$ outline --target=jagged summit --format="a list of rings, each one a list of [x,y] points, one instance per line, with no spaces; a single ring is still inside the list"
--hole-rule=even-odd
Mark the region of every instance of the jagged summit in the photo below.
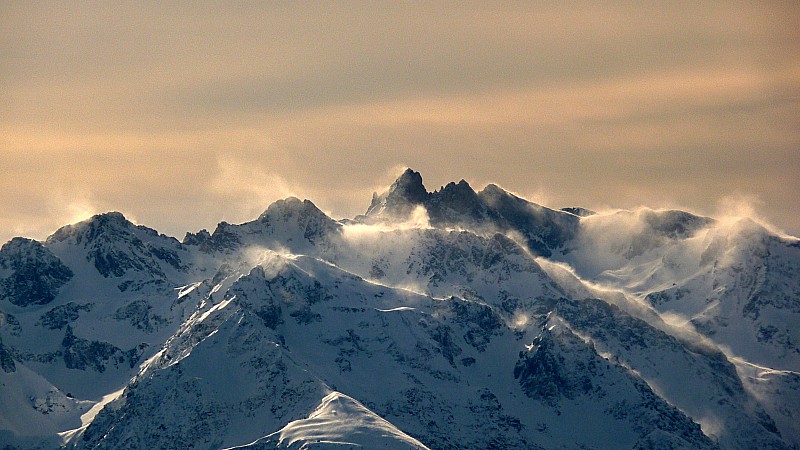
[[[431,196],[441,199],[448,199],[456,201],[461,201],[475,199],[477,198],[477,194],[465,179],[461,179],[458,183],[450,182],[439,190],[433,192]]]
[[[573,214],[544,207],[516,196],[493,184],[486,186],[480,193],[476,193],[466,180],[451,182],[440,189],[430,193],[426,191],[420,174],[408,168],[384,194],[374,196],[365,218],[367,222],[407,220],[418,206],[425,207],[432,227],[469,229],[481,233],[514,232],[522,235],[528,248],[536,254],[549,257],[553,250],[560,248],[575,235],[579,218]]]
[[[202,229],[195,233],[190,232],[186,232],[186,233],[182,241],[183,245],[200,245],[210,240],[211,236],[207,229]]]
[[[392,184],[387,191],[379,195],[375,192],[371,203],[365,215],[372,218],[381,217],[393,219],[404,219],[412,213],[416,207],[421,206],[425,207],[434,222],[454,222],[450,216],[460,214],[476,219],[485,218],[485,208],[477,194],[466,180],[462,179],[457,183],[452,181],[434,192],[428,192],[423,183],[422,177],[420,173],[408,168]]]
[[[408,167],[393,184],[389,191],[396,193],[402,193],[406,194],[409,200],[424,201],[428,194],[426,189],[423,184],[421,174]]]
[[[425,204],[429,197],[429,194],[423,184],[421,174],[408,168],[396,180],[385,193],[379,195],[373,194],[372,202],[365,215],[371,217],[382,215],[393,218],[401,218],[410,215],[416,206]]]
[[[288,197],[288,198],[276,201],[269,206],[265,212],[261,214],[257,220],[263,222],[280,218],[284,219],[296,215],[310,215],[319,218],[327,217],[327,215],[322,211],[311,201],[307,199],[301,200],[296,197]]]
[[[7,254],[13,254],[22,257],[29,253],[31,249],[37,249],[41,247],[41,243],[32,239],[23,237],[14,237],[0,247],[0,255]],[[0,260],[0,266],[3,264]]]
[[[40,305],[47,304],[53,300],[61,287],[73,277],[73,272],[45,247],[39,241],[18,237],[11,240],[0,248],[0,298],[5,298],[12,304],[17,306]],[[2,272],[7,272],[8,276],[3,276]]]
[[[429,201],[426,205],[432,222],[450,225],[462,225],[465,220],[478,222],[492,217],[486,206],[481,200],[478,195],[466,181],[462,179],[459,183],[450,182],[440,190],[432,193]]]
[[[64,226],[47,238],[46,243],[60,242],[73,237],[78,243],[83,242],[90,242],[100,238],[111,238],[114,236],[133,234],[134,230],[138,230],[152,236],[157,236],[159,232],[144,226],[132,224],[121,212],[113,211],[95,215],[90,218],[77,223]]]

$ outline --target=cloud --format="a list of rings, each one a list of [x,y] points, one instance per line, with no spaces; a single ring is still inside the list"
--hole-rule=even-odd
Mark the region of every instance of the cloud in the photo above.
[[[424,206],[418,205],[406,220],[397,222],[383,221],[372,224],[351,223],[345,224],[342,228],[342,235],[345,240],[354,241],[382,239],[383,235],[390,232],[398,231],[431,229],[428,213]]]
[[[718,218],[719,228],[726,229],[725,233],[731,234],[742,228],[742,222],[751,221],[773,234],[786,239],[797,240],[800,233],[796,233],[794,236],[776,226],[761,212],[768,205],[758,196],[735,193],[723,197],[718,200],[715,216]]]
[[[284,248],[270,249],[255,246],[251,246],[242,251],[243,262],[246,264],[243,268],[245,273],[256,266],[260,266],[263,270],[267,279],[271,279],[277,276],[287,265],[287,261],[294,256]]]
[[[431,189],[463,177],[476,185],[495,181],[517,192],[548,195],[534,199],[549,206],[620,207],[677,204],[711,214],[715,200],[735,190],[764,199],[760,212],[791,233],[798,234],[800,147],[800,42],[797,38],[798,9],[782,3],[715,2],[699,4],[576,3],[568,6],[486,3],[455,7],[444,4],[388,3],[380,5],[348,4],[150,5],[129,6],[75,3],[44,5],[29,2],[2,5],[0,55],[6,63],[0,71],[1,201],[7,210],[0,218],[0,234],[46,222],[46,208],[28,206],[46,203],[50,192],[62,190],[69,199],[85,191],[99,207],[129,210],[148,225],[172,234],[214,225],[217,220],[242,221],[288,192],[300,193],[340,218],[364,212],[373,190],[381,192],[393,180],[385,175],[402,163],[422,172]],[[244,174],[237,196],[225,190],[219,174],[226,171]]]
[[[267,206],[277,200],[293,196],[303,198],[303,188],[292,184],[280,175],[263,170],[259,167],[240,160],[225,158],[219,158],[216,173],[210,177],[209,194],[233,206],[232,210],[237,212],[237,217],[233,220],[242,222],[253,219],[265,210]]]

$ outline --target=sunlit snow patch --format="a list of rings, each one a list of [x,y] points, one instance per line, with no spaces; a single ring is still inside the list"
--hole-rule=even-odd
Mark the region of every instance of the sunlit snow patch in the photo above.
[[[178,291],[178,299],[180,299],[187,295],[193,291],[204,282],[201,281],[176,288],[174,289]]]
[[[376,308],[377,311],[382,312],[387,312],[406,311],[410,311],[416,309],[412,307],[395,307],[397,308],[387,309],[378,309]]]
[[[81,427],[74,429],[58,433],[65,445],[77,436],[80,436],[92,422],[99,412],[109,403],[120,397],[123,393],[125,388],[123,388],[106,395],[89,410],[80,417],[81,423]]]
[[[245,446],[233,447],[238,449],[255,448],[304,448],[312,446],[317,449],[316,444],[329,444],[333,446],[351,446],[372,449],[428,449],[422,443],[404,433],[387,421],[377,415],[349,396],[336,392],[332,392],[322,399],[321,403],[307,418],[291,422],[280,430]]]

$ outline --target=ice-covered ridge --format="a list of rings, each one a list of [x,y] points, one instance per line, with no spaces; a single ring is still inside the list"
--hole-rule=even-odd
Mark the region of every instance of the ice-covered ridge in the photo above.
[[[338,392],[332,392],[323,398],[319,405],[307,418],[291,422],[280,430],[245,446],[233,447],[226,450],[239,449],[268,448],[337,448],[348,446],[370,449],[402,450],[429,449],[417,440],[409,436],[350,397]]]

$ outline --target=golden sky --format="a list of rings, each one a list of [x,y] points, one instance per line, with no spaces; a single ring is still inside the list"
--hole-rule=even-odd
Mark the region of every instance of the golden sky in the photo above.
[[[781,229],[800,235],[800,5],[796,2],[266,2],[170,3],[158,2],[1,2],[0,11],[0,241],[17,234],[42,239],[58,227],[103,211],[120,210],[133,220],[181,238],[184,232],[213,227],[221,220],[235,223],[253,219],[275,199],[293,195],[311,200],[337,218],[364,213],[374,190],[382,191],[407,165],[421,172],[429,190],[464,177],[477,189],[491,181],[548,207],[581,206],[590,208],[677,207],[712,215],[743,202]]]

